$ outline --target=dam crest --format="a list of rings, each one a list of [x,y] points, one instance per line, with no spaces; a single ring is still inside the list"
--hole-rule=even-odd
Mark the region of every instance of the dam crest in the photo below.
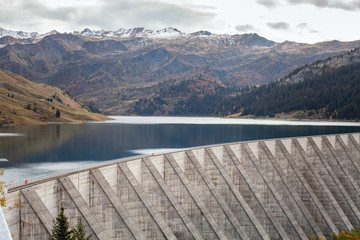
[[[333,233],[360,227],[360,133],[350,134],[318,136],[252,141],[200,147],[169,153],[110,162],[103,165],[80,170],[23,185],[10,188],[7,195],[7,205],[3,210],[10,230],[16,240],[40,240],[49,238],[53,226],[53,222],[62,206],[72,228],[81,219],[86,228],[87,234],[92,234],[92,239],[253,239],[308,239],[311,234],[330,240]]]

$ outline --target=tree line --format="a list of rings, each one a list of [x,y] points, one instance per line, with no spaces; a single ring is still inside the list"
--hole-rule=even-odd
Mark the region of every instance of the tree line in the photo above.
[[[241,113],[242,116],[248,115],[263,116],[273,116],[278,113],[288,113],[293,111],[312,110],[323,113],[323,118],[342,119],[347,119],[352,120],[360,118],[360,64],[353,64],[334,69],[328,69],[319,76],[314,77],[295,84],[289,84],[283,85],[278,82],[274,82],[258,87],[248,88],[235,92],[231,93],[224,91],[202,96],[193,95],[187,99],[178,101],[173,112],[174,115],[210,115],[225,116],[230,114]]]

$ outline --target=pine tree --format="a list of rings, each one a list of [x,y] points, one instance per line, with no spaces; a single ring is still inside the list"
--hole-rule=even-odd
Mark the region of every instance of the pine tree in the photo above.
[[[331,239],[332,240],[338,240],[339,239],[337,235],[334,233]]]
[[[58,119],[60,116],[61,115],[59,110],[57,108],[57,110],[55,115]]]
[[[64,214],[64,208],[62,207],[59,214],[54,222],[54,226],[53,227],[51,237],[50,236],[49,240],[72,240],[72,236],[73,230],[70,230],[69,227],[69,223],[67,218]]]
[[[73,235],[72,240],[91,240],[91,238],[92,234],[88,236],[86,236],[85,228],[83,224],[82,223],[81,218],[80,218],[77,225],[73,230]]]

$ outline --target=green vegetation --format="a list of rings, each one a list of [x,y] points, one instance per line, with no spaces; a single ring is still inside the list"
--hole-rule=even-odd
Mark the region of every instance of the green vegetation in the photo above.
[[[173,114],[174,105],[180,99],[186,101],[189,95],[195,95],[214,94],[208,92],[214,84],[204,85],[197,79],[185,79],[190,75],[204,72],[223,85],[234,88],[260,84],[275,80],[292,70],[294,66],[298,66],[329,56],[342,53],[359,46],[359,42],[341,42],[335,41],[312,44],[295,44],[288,42],[276,44],[255,34],[236,35],[227,37],[220,41],[210,38],[205,41],[201,38],[181,39],[163,39],[159,42],[141,38],[127,39],[97,39],[96,41],[70,34],[55,34],[33,44],[9,45],[5,48],[0,48],[0,68],[7,69],[27,77],[31,80],[56,86],[87,103],[93,100],[101,111],[112,115],[127,114],[137,114],[131,110],[135,102],[141,98],[151,98],[159,96],[166,102],[168,107],[155,114]],[[60,89],[42,98],[50,102],[59,103],[66,101]],[[6,96],[12,97],[17,98],[17,94],[12,92],[6,92]],[[181,105],[179,105],[177,114],[182,114]],[[163,86],[166,81],[170,86]],[[60,109],[63,118],[65,113]],[[221,111],[222,116],[227,112]]]
[[[73,238],[71,239],[76,240],[91,240],[91,236],[93,235],[86,236],[85,228],[83,224],[82,225],[82,221],[80,218],[79,221],[77,225],[73,230]]]
[[[98,109],[93,101],[92,100],[88,106],[89,110],[93,113],[100,113],[102,112]]]
[[[58,108],[55,114],[56,118],[59,118],[61,115],[60,110],[59,112]]]
[[[324,238],[323,237],[317,238],[319,237],[316,237],[313,233],[309,239],[310,240],[323,240]]]
[[[54,225],[52,231],[51,238],[50,236],[49,240],[71,240],[72,238],[72,230],[69,229],[69,223],[67,218],[64,214],[64,208],[61,208],[61,209],[55,221],[54,220]]]
[[[164,110],[164,105],[168,104],[159,96],[151,98],[142,98],[137,101],[134,107],[133,111],[140,115],[154,115],[154,113],[161,112],[165,111]]]
[[[281,113],[289,113],[295,111],[309,111],[310,114],[321,114],[322,118],[331,119],[360,119],[360,64],[354,64],[334,69],[329,69],[319,76],[293,84],[281,84],[281,82],[275,82],[255,88],[249,89],[245,89],[235,94],[230,95],[225,92],[220,92],[199,97],[195,95],[184,101],[179,101],[174,111],[174,115],[216,115],[225,116],[240,113],[241,116],[252,115],[260,117],[272,117],[276,114]]]
[[[226,91],[226,87],[222,85],[222,83],[211,73],[202,72],[200,73],[192,74],[179,80],[173,79],[142,89],[144,91],[133,94],[139,96],[139,97],[130,110],[128,114],[147,115],[178,115],[182,114],[181,111],[175,111],[176,106],[182,106],[183,102],[192,97],[196,97],[217,94]],[[129,98],[122,95],[123,99]]]
[[[86,236],[84,224],[83,226],[81,219],[79,221],[77,225],[74,229],[70,229],[68,220],[66,216],[64,214],[64,208],[61,208],[61,209],[57,217],[54,221],[54,225],[52,231],[51,238],[50,236],[49,240],[91,240],[91,235],[87,236]]]
[[[350,231],[341,231],[340,233],[336,234],[334,233],[331,239],[332,240],[360,240],[360,229],[354,229]],[[313,234],[309,239],[310,240],[320,240],[324,239],[322,237],[318,238]]]

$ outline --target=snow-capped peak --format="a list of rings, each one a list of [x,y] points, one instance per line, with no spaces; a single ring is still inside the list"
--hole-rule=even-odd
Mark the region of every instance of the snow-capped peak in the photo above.
[[[186,34],[178,30],[179,29],[168,27],[170,28],[166,28],[159,30],[156,31],[154,37],[161,38],[172,38],[186,35]]]
[[[10,36],[19,39],[23,39],[34,38],[38,36],[39,34],[36,32],[30,32],[32,33],[20,31],[7,30],[0,27],[0,37],[6,36]]]
[[[69,33],[82,36],[89,38],[108,39],[122,39],[143,38],[143,43],[149,43],[155,40],[169,40],[178,39],[184,41],[190,40],[191,41],[201,41],[208,44],[230,46],[239,45],[253,48],[262,47],[273,47],[276,43],[261,37],[256,34],[230,35],[224,34],[216,34],[206,31],[199,31],[187,34],[178,30],[178,29],[170,27],[158,30],[151,30],[140,27],[128,29],[121,28],[115,31],[105,30],[93,30],[86,28],[80,32],[80,31]],[[35,32],[30,33],[19,31],[5,30],[7,29],[0,28],[0,38],[4,36],[10,36],[20,40],[22,44],[33,43],[40,41],[43,38],[50,35],[59,34],[56,30],[42,34]]]
[[[218,36],[215,34],[210,33],[212,32],[207,31],[196,31],[198,32],[190,33],[189,36],[194,37],[209,37]]]
[[[54,30],[51,31],[43,34],[39,34],[35,37],[38,39],[41,39],[47,36],[58,34],[60,34],[58,31]]]
[[[80,32],[74,32],[74,34],[78,34],[86,37],[103,38],[134,38],[138,37],[155,38],[172,38],[182,36],[186,34],[184,33],[183,33],[175,28],[166,28],[159,30],[155,31],[146,29],[142,27],[136,27],[138,28],[124,29],[122,28],[115,31],[95,30],[91,30],[87,28]]]

